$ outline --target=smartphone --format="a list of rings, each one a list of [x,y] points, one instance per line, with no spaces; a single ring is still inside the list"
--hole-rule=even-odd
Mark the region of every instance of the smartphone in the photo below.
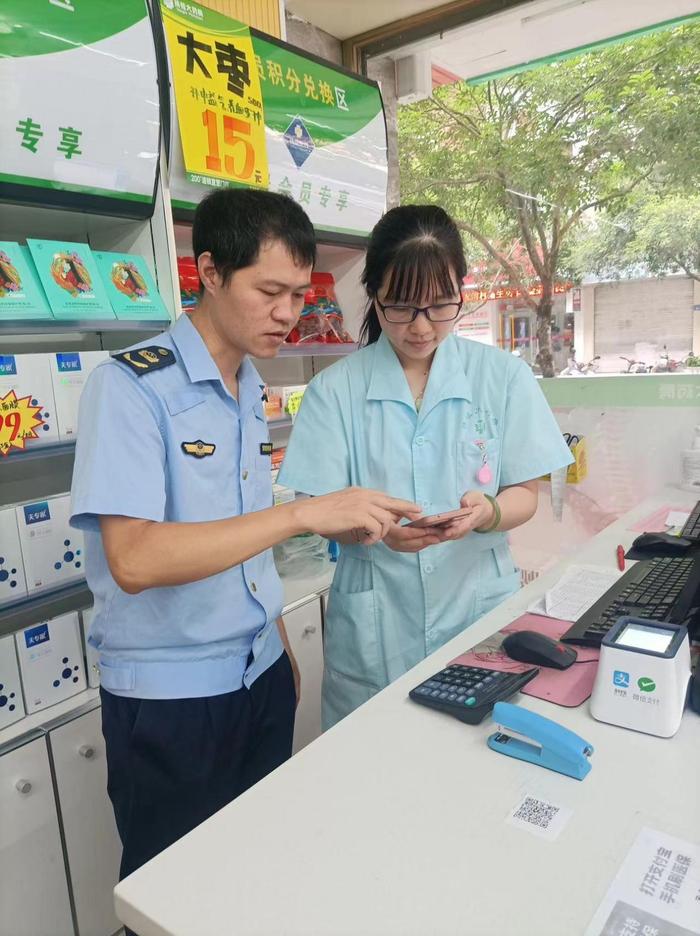
[[[405,524],[409,527],[423,528],[428,527],[439,527],[447,524],[454,520],[469,516],[472,512],[472,508],[459,508],[459,509],[447,512],[437,514],[426,517],[422,517],[415,521]]]

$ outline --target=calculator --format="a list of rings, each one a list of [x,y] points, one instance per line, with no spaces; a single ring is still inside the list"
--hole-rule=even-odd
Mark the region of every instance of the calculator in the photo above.
[[[491,710],[496,702],[507,699],[537,675],[539,670],[536,666],[522,673],[510,673],[459,664],[452,664],[410,691],[409,697],[414,701],[452,715],[469,724],[479,724]]]

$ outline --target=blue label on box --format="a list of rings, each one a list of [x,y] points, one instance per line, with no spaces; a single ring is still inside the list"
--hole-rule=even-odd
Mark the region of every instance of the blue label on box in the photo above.
[[[39,522],[50,520],[49,506],[47,502],[41,502],[24,506],[25,523],[28,525]]]
[[[57,353],[56,358],[58,370],[60,372],[76,372],[82,370],[79,352],[74,353]]]
[[[16,375],[17,373],[15,356],[11,355],[0,355],[0,376],[7,376]]]
[[[26,647],[31,648],[50,640],[50,637],[47,623],[43,623],[32,628],[28,629],[24,632]]]

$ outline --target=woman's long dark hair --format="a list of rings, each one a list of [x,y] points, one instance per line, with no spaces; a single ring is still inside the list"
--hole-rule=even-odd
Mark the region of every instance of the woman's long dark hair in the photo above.
[[[467,266],[460,234],[454,222],[442,208],[431,205],[409,205],[395,208],[386,213],[373,229],[367,251],[365,267],[362,278],[369,300],[360,334],[360,344],[376,343],[382,333],[374,300],[384,281],[387,271],[392,270],[386,294],[394,301],[405,303],[421,302],[425,295],[446,296],[454,295],[460,288],[467,271]]]

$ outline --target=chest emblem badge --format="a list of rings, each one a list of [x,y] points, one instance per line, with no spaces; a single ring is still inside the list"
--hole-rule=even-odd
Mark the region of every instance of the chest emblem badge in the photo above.
[[[200,459],[204,457],[213,455],[216,448],[215,444],[211,443],[206,443],[201,440],[197,440],[193,442],[182,442],[181,447],[184,453]]]

